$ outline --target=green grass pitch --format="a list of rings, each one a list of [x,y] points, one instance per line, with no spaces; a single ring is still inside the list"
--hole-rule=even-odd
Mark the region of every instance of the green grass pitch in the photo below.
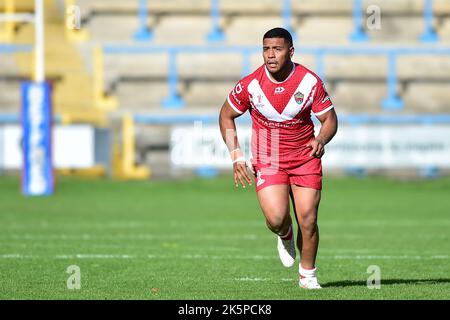
[[[15,177],[0,177],[0,299],[290,299],[450,299],[450,179],[401,182],[378,178],[326,178],[319,215],[320,243],[317,263],[319,279],[324,290],[310,291],[299,289],[297,282],[298,263],[292,268],[284,268],[278,259],[275,236],[267,229],[253,189],[235,189],[231,177],[177,182],[124,182],[59,179],[55,196],[44,198],[23,198],[19,192],[19,180]],[[67,268],[73,264],[80,268],[81,289],[67,289]],[[373,264],[381,269],[381,289],[367,289],[368,269]]]

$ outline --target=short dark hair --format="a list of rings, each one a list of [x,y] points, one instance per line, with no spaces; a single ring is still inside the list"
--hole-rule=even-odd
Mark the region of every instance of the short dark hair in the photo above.
[[[263,40],[267,38],[282,38],[286,40],[289,44],[291,47],[293,44],[293,42],[292,37],[289,31],[283,28],[279,27],[275,28],[274,28],[266,32],[263,37]]]

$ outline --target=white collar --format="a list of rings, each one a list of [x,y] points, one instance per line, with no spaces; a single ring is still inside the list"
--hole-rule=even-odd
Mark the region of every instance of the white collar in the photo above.
[[[295,65],[293,61],[292,64],[292,69],[290,73],[286,79],[280,82],[277,81],[273,79],[269,71],[268,70],[266,65],[264,66],[266,74],[270,81],[276,84],[281,84],[285,82],[290,79],[290,78],[293,74],[295,71]]]

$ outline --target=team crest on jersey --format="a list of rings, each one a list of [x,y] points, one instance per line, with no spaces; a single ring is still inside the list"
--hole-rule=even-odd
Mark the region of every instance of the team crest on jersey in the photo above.
[[[260,109],[264,107],[264,103],[262,101],[263,96],[260,94],[259,93],[256,97],[256,101],[254,101],[255,106],[257,107],[255,108],[260,108]]]
[[[304,95],[300,92],[296,92],[294,95],[295,100],[297,104],[301,105],[303,101],[304,97]]]

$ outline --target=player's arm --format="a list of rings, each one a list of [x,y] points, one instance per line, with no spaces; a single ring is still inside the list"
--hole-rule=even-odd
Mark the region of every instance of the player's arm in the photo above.
[[[320,115],[316,115],[317,119],[321,122],[321,128],[319,134],[306,145],[312,149],[310,155],[318,158],[321,158],[325,152],[324,147],[334,136],[336,134],[338,126],[337,115],[334,108],[332,108],[324,113]]]
[[[244,183],[247,182],[251,186],[252,180],[248,173],[246,166],[245,158],[243,153],[240,147],[237,135],[236,127],[234,119],[238,117],[242,114],[233,109],[227,100],[226,100],[222,106],[220,113],[219,119],[219,123],[222,137],[227,146],[230,153],[231,158],[233,162],[234,181],[237,188],[239,182],[245,189],[246,184]]]

